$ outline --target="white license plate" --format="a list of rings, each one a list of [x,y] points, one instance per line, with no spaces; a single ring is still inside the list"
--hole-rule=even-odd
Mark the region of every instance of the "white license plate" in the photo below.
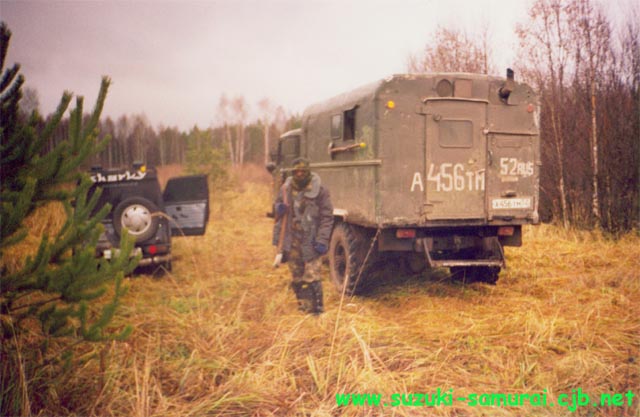
[[[103,257],[108,260],[110,260],[114,257],[119,255],[120,251],[119,249],[107,249],[103,251]],[[142,254],[142,249],[139,247],[135,247],[131,253],[131,257],[134,257]]]
[[[508,199],[492,199],[492,209],[527,209],[532,207],[532,198],[510,198]]]

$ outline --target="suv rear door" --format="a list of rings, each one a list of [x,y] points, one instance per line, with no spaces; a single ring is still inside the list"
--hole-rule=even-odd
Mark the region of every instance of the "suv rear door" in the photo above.
[[[207,179],[207,175],[194,175],[190,176],[178,177],[169,179],[163,194],[165,211],[171,218],[170,225],[173,236],[183,236],[204,235],[208,221],[209,215],[209,193]]]

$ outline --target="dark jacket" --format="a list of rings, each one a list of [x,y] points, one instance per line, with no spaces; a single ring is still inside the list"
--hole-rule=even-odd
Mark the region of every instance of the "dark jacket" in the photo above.
[[[302,256],[304,262],[310,262],[321,255],[314,248],[315,243],[323,244],[328,248],[333,225],[333,209],[329,192],[321,183],[320,177],[313,172],[310,183],[299,198],[303,201],[303,210],[294,215],[294,198],[292,192],[292,177],[287,178],[276,199],[276,205],[283,202],[283,188],[287,194],[287,205],[289,206],[282,250],[285,254],[290,251],[292,240],[292,221],[300,221],[302,232]],[[276,220],[273,232],[273,244],[277,246],[279,242],[280,232],[284,216]]]

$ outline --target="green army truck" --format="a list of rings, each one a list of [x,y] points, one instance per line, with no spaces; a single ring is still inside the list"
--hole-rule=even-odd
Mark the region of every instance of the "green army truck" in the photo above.
[[[276,191],[287,175],[291,160],[300,156],[310,158],[312,167],[330,191],[334,208],[335,224],[329,248],[329,259],[332,281],[349,295],[367,286],[382,263],[398,261],[415,273],[425,268],[449,268],[453,279],[496,283],[500,271],[505,265],[503,246],[521,246],[523,224],[538,224],[540,158],[539,107],[537,96],[529,86],[515,81],[513,71],[507,70],[507,78],[465,73],[442,73],[411,75],[395,75],[307,108],[303,115],[301,128],[286,133],[280,138],[268,169],[273,173]]]

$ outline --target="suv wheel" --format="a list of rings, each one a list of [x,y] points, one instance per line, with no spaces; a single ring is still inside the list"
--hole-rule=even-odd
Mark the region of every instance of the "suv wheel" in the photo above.
[[[158,228],[159,220],[154,214],[160,211],[158,207],[152,202],[144,198],[138,197],[132,197],[122,201],[121,203],[117,205],[113,213],[113,223],[115,231],[119,237],[123,228],[127,229],[130,235],[134,237],[136,242],[142,242],[154,236]]]

